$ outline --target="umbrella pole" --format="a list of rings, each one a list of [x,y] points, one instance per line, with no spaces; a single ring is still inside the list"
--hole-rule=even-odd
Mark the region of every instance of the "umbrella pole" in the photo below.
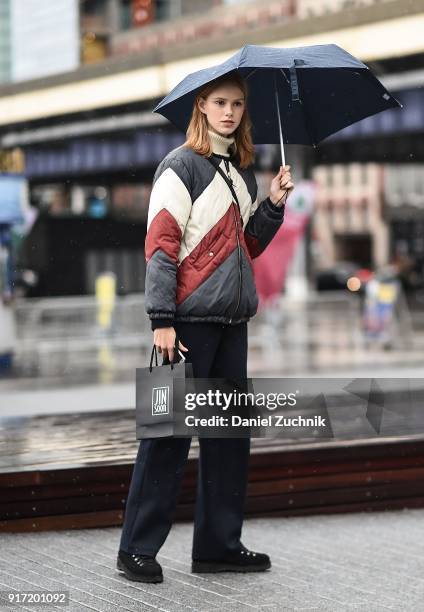
[[[285,166],[285,157],[284,144],[282,130],[280,112],[278,98],[277,86],[276,82],[275,73],[274,75],[275,91],[275,95],[277,111],[279,125],[280,143],[281,149],[282,165]]]

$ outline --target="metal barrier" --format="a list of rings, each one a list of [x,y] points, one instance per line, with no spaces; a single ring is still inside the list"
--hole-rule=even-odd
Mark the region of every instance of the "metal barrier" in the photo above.
[[[143,356],[150,346],[152,340],[150,324],[144,305],[144,294],[135,294],[116,298],[111,328],[105,332],[97,323],[98,305],[94,296],[33,299],[18,301],[16,305],[16,315],[18,334],[18,342],[16,360],[19,365],[26,370],[36,370],[40,374],[64,374],[72,367],[82,369],[97,367],[99,359],[108,352],[116,357],[118,353],[128,351],[136,352]]]
[[[77,372],[96,372],[103,370],[119,372],[129,372],[147,362],[147,357],[152,345],[152,334],[149,320],[145,312],[144,294],[134,294],[116,298],[111,328],[106,332],[97,323],[98,306],[94,296],[39,299],[26,299],[16,303],[16,316],[19,341],[15,361],[22,370],[41,375],[65,375]],[[287,370],[314,370],[324,366],[361,364],[369,354],[362,327],[361,301],[357,295],[343,292],[320,293],[310,293],[306,299],[294,300],[282,295],[272,308],[261,310],[249,323],[249,359],[253,360],[254,370],[277,371],[279,364]],[[406,301],[399,305],[402,315],[398,319],[397,343],[393,348],[401,350],[416,346]]]

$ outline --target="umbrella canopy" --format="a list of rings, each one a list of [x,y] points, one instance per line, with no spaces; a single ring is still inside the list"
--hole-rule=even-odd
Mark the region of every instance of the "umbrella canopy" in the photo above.
[[[252,135],[254,144],[266,144],[277,143],[296,144],[315,145],[330,135],[364,118],[390,108],[402,106],[384,87],[366,65],[335,44],[288,48],[275,48],[252,45],[246,45],[222,64],[194,72],[186,76],[153,110],[164,116],[179,129],[186,132],[191,117],[195,96],[203,86],[223,75],[236,71],[247,81],[249,93],[248,110],[253,124]]]

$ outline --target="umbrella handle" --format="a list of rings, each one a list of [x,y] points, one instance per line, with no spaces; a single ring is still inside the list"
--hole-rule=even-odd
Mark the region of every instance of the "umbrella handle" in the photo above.
[[[285,158],[284,143],[281,123],[281,119],[279,106],[278,95],[276,77],[275,71],[274,73],[275,98],[276,102],[277,113],[279,125],[280,145],[281,149],[282,165],[285,166]]]

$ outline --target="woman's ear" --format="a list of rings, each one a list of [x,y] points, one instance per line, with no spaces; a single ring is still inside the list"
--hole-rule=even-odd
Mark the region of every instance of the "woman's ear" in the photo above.
[[[198,101],[198,106],[199,110],[203,113],[205,113],[204,108],[205,100],[202,98],[201,97]]]

